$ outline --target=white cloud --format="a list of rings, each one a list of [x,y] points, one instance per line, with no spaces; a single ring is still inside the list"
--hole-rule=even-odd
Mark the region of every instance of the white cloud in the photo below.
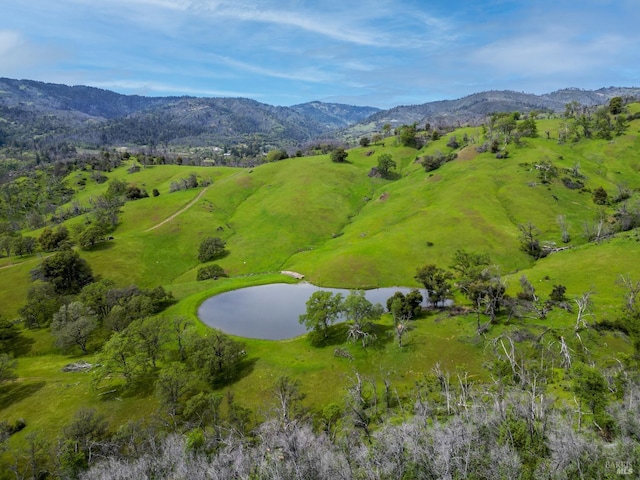
[[[140,95],[159,94],[205,96],[242,97],[256,98],[262,95],[258,93],[227,90],[221,90],[205,88],[189,87],[153,82],[142,80],[111,80],[109,81],[100,81],[90,82],[91,86],[99,88],[130,91]]]
[[[505,38],[480,48],[471,55],[471,60],[476,64],[489,67],[495,71],[509,74],[531,76],[543,76],[559,74],[575,74],[593,72],[597,69],[610,64],[613,56],[624,48],[628,48],[628,40],[616,35],[604,35],[589,39],[579,38],[567,30],[557,31]]]
[[[55,62],[64,56],[62,52],[54,48],[41,46],[28,41],[21,33],[11,30],[0,30],[0,75],[7,76],[25,76],[29,74],[30,69]]]
[[[290,69],[277,70],[264,67],[257,64],[250,63],[219,55],[211,54],[210,57],[230,67],[247,72],[270,77],[291,80],[318,83],[335,80],[335,76],[331,74],[312,67],[295,71]]]
[[[0,31],[0,56],[4,57],[10,54],[14,50],[19,47],[24,43],[23,40],[18,32],[4,30],[6,31]]]
[[[108,0],[100,2],[100,5],[96,5],[95,0],[67,0],[73,3],[96,7],[108,8],[115,5],[122,6],[139,6],[172,10],[187,10],[192,2],[189,0]]]
[[[311,33],[325,36],[337,40],[362,45],[372,46],[380,43],[374,31],[359,29],[354,22],[355,18],[350,17],[346,19],[338,15],[324,14],[318,9],[311,11],[284,10],[261,8],[256,4],[250,5],[246,4],[215,2],[206,2],[196,6],[196,11],[204,11],[214,18],[224,18],[247,22],[254,22],[288,26]]]
[[[306,33],[356,45],[367,46],[376,46],[392,40],[393,36],[384,37],[382,30],[366,24],[372,19],[379,19],[381,14],[365,7],[361,10],[329,2],[306,4],[295,2],[287,7],[283,7],[283,2],[260,2],[248,0],[227,1],[209,0],[105,0],[97,3],[91,0],[58,0],[56,9],[68,11],[68,15],[74,16],[90,5],[96,16],[96,20],[111,21],[118,19],[125,25],[139,25],[162,34],[171,33],[180,38],[182,27],[189,28],[194,25],[210,28],[223,34],[220,40],[224,42],[226,37],[223,32],[233,31],[237,36],[245,29],[252,28],[247,36],[255,35],[255,29],[245,24],[254,23],[278,27],[283,31]]]

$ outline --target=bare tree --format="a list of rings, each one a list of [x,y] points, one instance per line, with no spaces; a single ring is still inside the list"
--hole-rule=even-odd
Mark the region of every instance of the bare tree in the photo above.
[[[638,296],[640,293],[640,281],[634,281],[630,276],[626,275],[620,275],[618,282],[620,284],[625,288],[624,301],[624,309],[625,313],[630,314],[634,314],[637,308],[636,303]]]
[[[518,360],[515,345],[511,337],[507,335],[500,335],[499,337],[495,338],[493,342],[496,353],[500,358],[505,359],[510,366],[514,380],[522,385],[526,384],[527,378],[524,364],[524,360]],[[505,338],[509,346],[505,345]],[[500,348],[498,349],[498,344]]]
[[[364,291],[360,290],[352,290],[345,300],[343,306],[346,319],[350,321],[348,331],[348,338],[354,341],[361,340],[363,347],[376,338],[375,335],[369,332],[372,322],[380,317],[383,312],[383,307],[379,304],[374,305],[365,298]]]
[[[540,231],[530,220],[527,224],[521,224],[517,226],[520,231],[520,249],[535,259],[538,259],[546,256],[549,252],[543,248],[539,241]]]
[[[523,291],[518,293],[519,304],[521,311],[535,313],[533,318],[545,320],[552,307],[552,303],[548,301],[542,301],[537,294],[534,286],[529,281],[525,275],[521,275],[520,282]],[[524,316],[522,313],[518,312],[518,306],[513,306],[512,311],[517,315]]]
[[[273,394],[276,401],[276,410],[278,418],[283,424],[287,424],[301,413],[301,401],[307,396],[300,392],[300,380],[293,380],[287,376],[281,376],[275,382]]]
[[[597,212],[593,220],[589,222],[584,222],[584,237],[589,241],[599,242],[607,237],[611,236],[612,232],[607,220],[607,215],[604,209],[600,208]]]
[[[563,479],[578,478],[607,478],[613,472],[605,470],[604,453],[601,443],[592,438],[580,434],[573,429],[568,420],[557,415],[549,423],[552,427],[549,432],[548,446],[550,454],[548,458],[543,460],[536,470],[536,478],[559,478]]]
[[[561,365],[567,370],[571,369],[572,362],[571,358],[570,351],[563,336],[560,336],[560,353],[562,357],[562,361]]]
[[[469,406],[469,402],[472,396],[472,383],[469,377],[469,373],[465,371],[466,372],[459,372],[456,374],[458,381],[459,387],[457,405],[466,412]]]
[[[569,232],[569,227],[566,221],[566,217],[563,215],[559,215],[556,217],[556,221],[559,227],[560,227],[562,240],[563,243],[569,243],[571,240],[571,236]]]
[[[578,307],[578,311],[577,315],[576,322],[574,329],[577,331],[582,328],[587,328],[585,317],[594,315],[590,311],[591,303],[591,296],[593,295],[593,291],[589,290],[590,291],[585,292],[578,298],[574,299]]]
[[[449,372],[444,373],[441,368],[439,362],[432,368],[432,371],[435,375],[439,383],[442,395],[444,396],[446,404],[447,414],[451,416],[452,410],[452,397],[450,376]]]
[[[35,480],[48,477],[50,473],[51,466],[49,460],[51,458],[50,449],[51,446],[49,442],[41,431],[34,431],[26,434],[24,445],[21,449],[13,453],[13,463],[9,468],[14,474],[16,479],[31,479]]]
[[[398,344],[401,349],[403,346],[403,338],[409,329],[408,323],[404,322],[398,322],[395,329],[397,340],[398,338]]]
[[[377,404],[377,393],[375,387],[375,382],[372,381],[366,382],[358,372],[354,372],[354,376],[351,380],[351,385],[348,390],[347,405],[348,409],[351,414],[351,418],[355,427],[362,430],[369,442],[371,437],[370,425],[375,415],[372,411]],[[371,389],[368,385],[374,386]]]

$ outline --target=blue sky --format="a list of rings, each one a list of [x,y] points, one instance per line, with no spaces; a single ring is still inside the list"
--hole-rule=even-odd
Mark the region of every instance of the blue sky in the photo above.
[[[288,1],[216,0],[2,0],[0,19],[0,76],[74,85],[89,85],[129,94],[249,97],[273,105],[291,105],[314,100],[376,106],[383,108],[459,97],[485,90],[509,89],[541,94],[566,87],[640,86],[640,7],[637,0],[422,1],[416,0],[292,0]]]

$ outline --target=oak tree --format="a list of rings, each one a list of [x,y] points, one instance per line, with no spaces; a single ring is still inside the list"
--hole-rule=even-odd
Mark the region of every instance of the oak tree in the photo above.
[[[307,330],[312,330],[326,338],[328,334],[328,327],[337,320],[343,311],[342,299],[342,293],[337,293],[333,294],[329,291],[321,291],[314,292],[306,302],[306,313],[299,316],[299,323],[304,324]]]

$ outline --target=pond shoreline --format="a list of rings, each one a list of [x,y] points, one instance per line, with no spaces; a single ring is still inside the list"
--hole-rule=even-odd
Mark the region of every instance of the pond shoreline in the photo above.
[[[299,323],[299,316],[306,312],[306,301],[316,291],[329,291],[348,295],[351,289],[319,287],[307,282],[297,283],[273,283],[231,290],[208,298],[200,304],[197,314],[201,322],[213,328],[217,328],[229,334],[246,338],[269,340],[283,340],[297,337],[306,333],[306,328]],[[384,306],[387,299],[397,291],[408,293],[416,287],[384,287],[364,290],[365,296],[373,303],[380,303]]]

